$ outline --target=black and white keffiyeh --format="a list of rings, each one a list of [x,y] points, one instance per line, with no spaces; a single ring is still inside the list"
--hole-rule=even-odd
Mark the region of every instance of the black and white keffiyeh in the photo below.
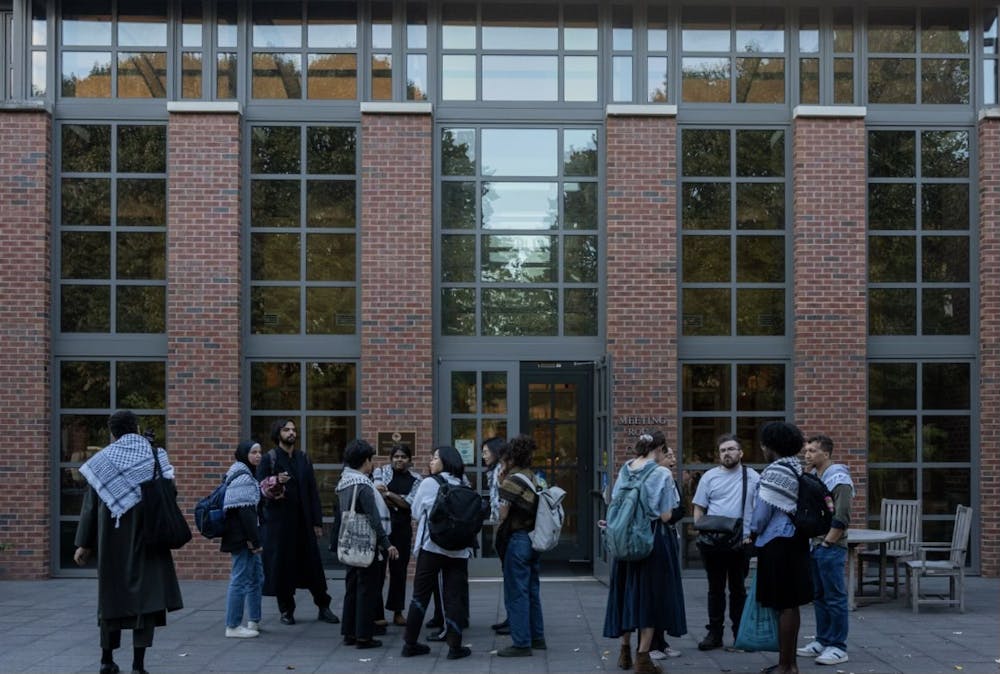
[[[374,483],[371,477],[357,470],[345,466],[341,478],[337,484],[336,491],[340,491],[355,485],[366,485],[371,488],[374,494],[374,499],[377,511],[386,535],[391,534],[391,520],[388,507],[380,492],[375,488]]]
[[[802,474],[802,469],[798,458],[793,456],[779,458],[765,468],[760,477],[758,492],[758,497],[779,510],[791,515],[796,512],[798,495],[798,476]]]
[[[115,519],[115,526],[119,526],[120,518],[141,501],[141,483],[153,479],[154,465],[152,444],[140,434],[129,433],[119,438],[93,456],[81,466],[80,472],[95,490]],[[174,479],[174,467],[170,464],[166,451],[162,448],[156,449],[163,478]]]
[[[851,497],[855,497],[855,487],[847,467],[842,464],[832,464],[826,469],[821,478],[827,488],[832,492],[836,486],[843,484],[849,485],[851,492]]]
[[[259,485],[247,465],[240,461],[236,461],[226,473],[227,485],[223,503],[223,510],[227,511],[233,508],[248,507],[256,507],[261,496]]]

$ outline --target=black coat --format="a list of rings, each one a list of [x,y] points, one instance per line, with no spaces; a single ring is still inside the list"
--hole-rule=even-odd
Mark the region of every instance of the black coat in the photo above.
[[[148,550],[142,541],[143,520],[141,504],[132,508],[121,517],[117,529],[110,511],[93,488],[89,488],[85,495],[75,539],[76,545],[96,552],[98,576],[98,619],[126,624],[133,618],[143,615],[184,608],[171,550]]]
[[[285,497],[280,499],[263,498],[261,535],[262,559],[265,571],[264,596],[293,595],[295,588],[312,588],[325,585],[325,575],[313,526],[322,526],[321,506],[313,467],[310,460],[303,452],[295,449],[290,456],[279,447],[264,454],[257,470],[256,480],[260,481],[272,475],[287,471],[292,477],[285,485]]]

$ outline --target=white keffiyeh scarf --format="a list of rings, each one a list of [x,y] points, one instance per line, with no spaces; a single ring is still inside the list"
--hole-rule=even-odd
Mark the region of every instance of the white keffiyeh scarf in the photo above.
[[[357,470],[345,466],[343,470],[342,476],[336,487],[336,491],[340,491],[349,487],[356,485],[368,485],[373,491],[376,508],[384,530],[387,536],[391,534],[391,519],[388,507],[380,492],[375,487],[372,478],[365,474]]]
[[[767,503],[790,515],[794,515],[797,509],[798,487],[798,476],[802,474],[802,469],[798,458],[793,456],[780,458],[766,467],[760,477],[758,496]]]
[[[855,497],[855,488],[848,469],[844,464],[832,464],[826,469],[821,478],[827,488],[832,492],[836,486],[844,484],[848,485],[851,490],[851,498]]]
[[[227,511],[233,508],[248,507],[256,507],[260,498],[260,492],[259,485],[248,467],[240,461],[236,461],[226,473],[227,485],[223,503],[223,510]]]
[[[129,433],[119,438],[96,454],[81,466],[80,472],[95,490],[115,519],[115,527],[119,526],[120,518],[141,501],[141,483],[152,479],[154,470],[153,449],[149,441],[139,434]],[[157,448],[158,459],[163,478],[174,479],[174,470],[164,449]]]

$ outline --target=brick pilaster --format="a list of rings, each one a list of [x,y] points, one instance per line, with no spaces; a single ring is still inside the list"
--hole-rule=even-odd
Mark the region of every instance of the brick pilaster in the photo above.
[[[979,314],[979,335],[980,355],[979,372],[980,458],[979,469],[980,507],[977,513],[980,525],[980,553],[981,571],[984,576],[1000,576],[1000,487],[1000,117],[987,117],[979,123],[979,289],[980,293]]]
[[[3,243],[4,264],[0,265],[0,286],[3,290],[0,312],[0,435],[7,439],[11,452],[0,468],[0,481],[9,486],[0,492],[0,579],[33,579],[49,577],[51,567],[50,550],[51,521],[49,487],[51,480],[51,324],[51,243],[50,238],[51,168],[51,115],[35,106],[24,109],[0,107],[0,239]]]
[[[233,112],[217,114],[171,112],[168,125],[168,200],[167,383],[167,433],[172,463],[176,469],[182,510],[189,514],[197,500],[213,488],[233,460],[233,452],[240,439],[241,347],[240,301],[241,291],[240,200],[240,116]],[[195,540],[175,555],[183,578],[217,578],[226,575],[226,564],[220,564],[217,541],[210,542],[195,534]]]
[[[416,432],[415,454],[426,456],[431,449],[433,426],[432,290],[433,286],[432,169],[432,120],[429,113],[397,114],[366,111],[362,116],[362,207],[360,233],[361,261],[361,434],[374,444],[378,432],[399,430]]]
[[[677,352],[677,280],[676,153],[677,131],[675,118],[668,116],[611,115],[607,118],[606,135],[607,184],[606,188],[607,236],[607,346],[613,360],[613,411],[617,421],[622,415],[664,417],[664,423],[656,424],[674,447],[678,441]],[[613,432],[616,465],[620,465],[635,441],[616,420]]]

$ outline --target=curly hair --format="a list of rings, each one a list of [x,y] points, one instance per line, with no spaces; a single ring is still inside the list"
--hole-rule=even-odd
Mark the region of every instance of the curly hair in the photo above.
[[[515,467],[522,468],[526,468],[531,466],[532,457],[537,447],[535,440],[530,436],[524,434],[520,434],[508,443],[507,447],[506,456],[508,463]]]

